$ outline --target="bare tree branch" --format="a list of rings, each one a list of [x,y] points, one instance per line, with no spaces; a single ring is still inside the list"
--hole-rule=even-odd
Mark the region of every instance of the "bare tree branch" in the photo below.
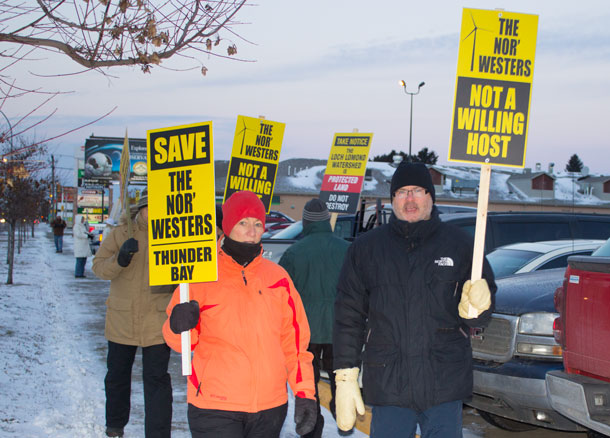
[[[13,52],[5,51],[0,55],[8,58],[17,57],[18,50],[24,46],[51,50],[66,55],[75,62],[89,69],[103,69],[115,66],[139,65],[144,72],[150,72],[151,66],[159,64],[177,54],[184,54],[190,52],[216,56],[231,57],[237,53],[237,45],[230,39],[224,40],[220,35],[223,30],[232,37],[237,36],[233,28],[240,24],[235,17],[248,0],[14,0],[0,0],[0,42],[12,44],[16,47]],[[217,48],[223,43],[227,55],[222,55]]]

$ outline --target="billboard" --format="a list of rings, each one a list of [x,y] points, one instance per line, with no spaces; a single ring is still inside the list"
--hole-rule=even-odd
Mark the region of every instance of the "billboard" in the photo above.
[[[77,191],[76,207],[77,207],[76,213],[85,215],[89,223],[99,223],[109,216],[109,190],[106,188],[99,188],[95,189],[89,188],[81,188],[79,187]]]
[[[124,138],[114,137],[95,137],[93,136],[85,140],[85,160],[82,178],[82,185],[86,187],[99,186],[107,186],[113,181],[119,181],[120,159],[124,141]],[[146,139],[133,139],[129,138],[130,156],[130,169],[129,184],[147,184]]]

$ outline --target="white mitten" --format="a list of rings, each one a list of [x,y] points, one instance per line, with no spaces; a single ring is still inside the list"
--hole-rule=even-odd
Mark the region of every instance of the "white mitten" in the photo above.
[[[336,419],[338,427],[343,431],[348,431],[352,429],[356,422],[356,415],[365,415],[365,408],[358,382],[359,368],[351,368],[349,369],[341,369],[335,370],[336,392],[335,400],[336,408]]]
[[[468,279],[464,284],[462,294],[458,309],[460,317],[467,319],[471,319],[476,318],[491,306],[491,294],[489,288],[485,279],[480,279],[472,283]]]

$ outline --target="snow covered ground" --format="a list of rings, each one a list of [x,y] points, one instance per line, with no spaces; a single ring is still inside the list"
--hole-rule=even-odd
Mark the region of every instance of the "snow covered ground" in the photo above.
[[[75,279],[71,235],[64,236],[64,253],[55,254],[52,235],[48,226],[39,224],[34,238],[29,237],[16,257],[13,285],[6,285],[7,272],[6,257],[6,232],[0,235],[0,363],[0,436],[7,438],[69,437],[90,438],[105,437],[104,406],[105,402],[104,387],[106,344],[103,334],[105,306],[109,283],[98,279],[90,272],[91,258],[87,260],[86,279]],[[181,377],[179,356],[172,353],[171,368],[174,398],[172,436],[176,438],[190,437],[186,415],[185,378]],[[125,438],[144,436],[143,413],[143,401],[140,358],[138,353],[133,374],[131,419],[125,430]],[[281,438],[295,438],[291,399]],[[324,437],[339,437],[335,422],[326,409]],[[356,430],[350,437],[359,438],[368,436]]]

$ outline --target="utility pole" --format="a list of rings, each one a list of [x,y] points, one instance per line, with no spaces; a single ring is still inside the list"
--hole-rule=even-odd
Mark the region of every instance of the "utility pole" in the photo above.
[[[52,162],[52,188],[51,192],[52,196],[52,208],[51,210],[53,214],[52,215],[52,219],[56,218],[57,214],[56,198],[56,194],[55,173],[55,162],[54,155],[51,156]]]

